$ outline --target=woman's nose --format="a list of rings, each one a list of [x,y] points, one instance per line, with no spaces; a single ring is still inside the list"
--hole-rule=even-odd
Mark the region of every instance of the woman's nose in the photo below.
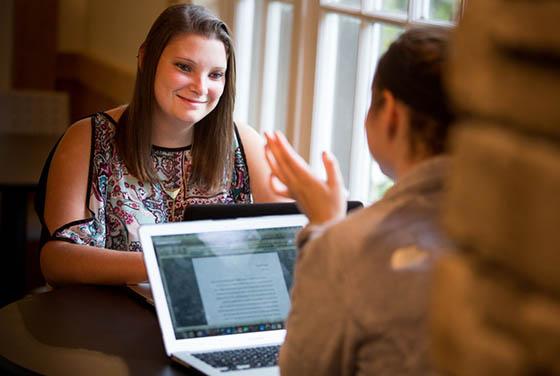
[[[208,91],[208,87],[206,78],[204,77],[196,76],[198,77],[194,77],[191,83],[191,87],[190,87],[192,92],[200,96],[204,96],[206,95]]]

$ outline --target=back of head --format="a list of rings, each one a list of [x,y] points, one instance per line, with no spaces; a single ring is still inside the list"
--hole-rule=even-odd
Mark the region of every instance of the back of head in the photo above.
[[[420,144],[431,154],[438,154],[444,151],[448,130],[453,120],[453,115],[448,102],[443,85],[443,72],[447,57],[447,49],[449,37],[449,30],[433,27],[418,27],[406,31],[393,43],[379,61],[372,87],[374,100],[377,93],[386,90],[390,91],[396,99],[407,105],[410,111],[410,134],[411,150],[414,154]]]

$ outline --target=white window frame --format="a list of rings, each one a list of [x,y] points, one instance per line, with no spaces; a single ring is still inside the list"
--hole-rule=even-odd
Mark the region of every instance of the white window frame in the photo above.
[[[322,62],[322,57],[331,49],[336,47],[326,46],[321,42],[334,29],[328,25],[328,14],[333,13],[355,17],[361,21],[358,49],[358,62],[354,103],[351,158],[348,185],[350,197],[366,201],[368,195],[370,175],[372,168],[363,125],[370,99],[370,84],[376,59],[371,52],[375,47],[372,42],[377,39],[368,25],[374,23],[390,24],[406,29],[412,26],[430,24],[450,28],[454,23],[426,19],[430,0],[410,0],[407,16],[378,11],[362,11],[361,9],[372,9],[378,0],[361,0],[362,8],[358,9],[333,3],[323,3],[319,0],[259,0],[265,2],[265,11],[271,2],[282,2],[292,4],[294,8],[289,93],[286,121],[286,136],[300,155],[310,163],[313,170],[319,174],[324,173],[320,156],[322,150],[330,151],[332,132],[324,124],[331,124],[328,117],[333,115],[323,103],[332,103],[332,98],[327,98],[325,93],[332,93],[334,90],[326,90],[329,83],[321,78],[332,74]],[[262,120],[274,112],[267,101],[272,99],[265,94],[274,89],[274,84],[263,79],[259,94],[248,93],[248,86],[238,85],[238,98],[246,98],[250,95],[259,95],[262,100],[259,118],[262,122],[255,127],[261,132],[271,130],[261,124],[271,124]],[[263,36],[260,50],[263,54],[260,62],[267,62],[267,54],[278,53],[270,49],[271,44],[266,42],[269,36]],[[244,53],[239,42],[237,54],[239,63],[247,64],[240,55]],[[261,77],[266,77],[268,67],[266,63],[261,66]],[[266,10],[261,30],[268,30]],[[462,0],[458,17],[463,11],[466,0]],[[238,105],[243,108],[245,99],[238,99]],[[255,0],[237,0],[237,4]],[[249,71],[255,71],[256,67],[251,67]],[[238,5],[237,12],[241,11]]]

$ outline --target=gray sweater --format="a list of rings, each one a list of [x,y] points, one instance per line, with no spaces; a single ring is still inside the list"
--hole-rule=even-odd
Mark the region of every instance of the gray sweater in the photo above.
[[[446,157],[435,157],[419,164],[398,181],[381,200],[333,225],[303,229],[299,239],[313,238],[300,251],[296,266],[292,296],[292,306],[287,323],[287,335],[280,354],[281,375],[418,375],[431,374],[427,350],[428,344],[426,321],[430,282],[430,271],[435,260],[450,247],[442,233],[438,222],[445,172],[449,163]]]

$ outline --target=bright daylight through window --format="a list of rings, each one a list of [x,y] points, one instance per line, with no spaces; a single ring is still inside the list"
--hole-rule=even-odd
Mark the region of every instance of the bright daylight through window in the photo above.
[[[391,183],[381,172],[368,153],[363,125],[369,104],[371,82],[376,63],[391,42],[405,29],[415,25],[435,24],[444,27],[452,27],[460,14],[463,5],[460,0],[237,0],[234,28],[238,58],[238,89],[236,119],[250,124],[260,131],[282,130],[301,155],[307,158],[317,173],[322,173],[321,150],[331,151],[340,162],[344,180],[352,198],[368,202],[379,199]]]

